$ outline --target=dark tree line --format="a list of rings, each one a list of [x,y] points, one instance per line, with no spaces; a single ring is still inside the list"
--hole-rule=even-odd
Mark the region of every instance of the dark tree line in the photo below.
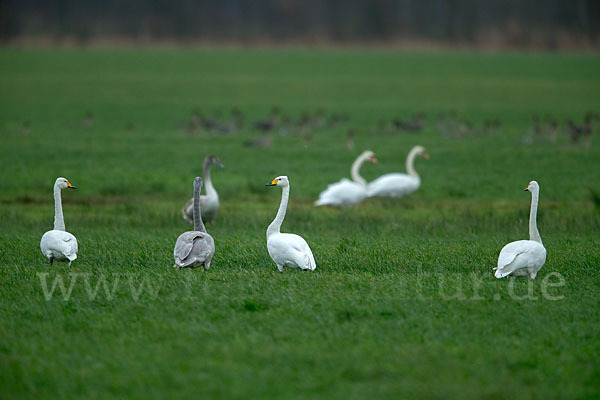
[[[337,43],[415,41],[431,41],[440,43],[474,45],[494,44],[513,47],[528,46],[551,48],[567,45],[600,47],[600,1],[594,0],[286,0],[21,0],[0,0],[0,38],[7,40],[23,38],[41,38],[55,40],[72,39],[83,42],[94,40],[164,40],[247,43],[265,42],[286,43],[292,42],[307,43],[331,42]]]

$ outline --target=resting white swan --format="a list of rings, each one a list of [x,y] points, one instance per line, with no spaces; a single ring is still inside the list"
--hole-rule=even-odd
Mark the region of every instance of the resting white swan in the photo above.
[[[414,168],[414,160],[417,155],[423,156],[426,159],[430,158],[422,146],[415,146],[409,153],[406,162],[406,169],[409,174],[399,173],[389,173],[381,176],[368,184],[367,189],[368,193],[368,197],[388,197],[399,198],[409,194],[417,190],[420,185],[420,178]]]
[[[280,229],[286,213],[290,190],[289,181],[287,176],[279,176],[265,186],[279,186],[283,188],[281,202],[277,214],[275,218],[266,231],[267,237],[267,248],[270,256],[276,264],[280,272],[283,272],[284,267],[293,268],[299,268],[303,270],[315,270],[316,264],[311,249],[305,240],[301,237],[295,234],[281,233]]]
[[[205,227],[202,221],[200,206],[200,191],[202,184],[202,178],[196,177],[194,181],[193,204],[193,211],[194,231],[185,232],[178,237],[174,248],[175,268],[203,266],[207,271],[210,267],[210,264],[215,251],[214,240],[206,231]]]
[[[55,216],[54,223],[54,229],[47,232],[42,236],[40,244],[41,251],[45,257],[49,259],[51,265],[55,259],[60,260],[69,260],[69,265],[77,258],[78,244],[75,236],[65,230],[61,196],[61,190],[65,188],[76,189],[67,179],[60,177],[55,181],[54,188]]]
[[[353,205],[359,203],[367,197],[367,182],[359,175],[359,170],[363,163],[368,160],[376,164],[377,160],[372,151],[366,150],[352,163],[351,172],[352,181],[344,178],[338,182],[329,185],[324,191],[320,193],[319,198],[315,203],[316,206],[326,205],[335,206],[344,206]]]
[[[205,185],[206,195],[200,196],[200,203],[202,215],[202,219],[208,223],[212,223],[214,220],[219,209],[219,199],[218,194],[212,183],[210,174],[212,165],[215,164],[222,168],[225,168],[217,156],[210,155],[205,158],[203,165],[203,173]],[[193,198],[191,198],[182,209],[182,216],[189,224],[193,224]]]
[[[535,181],[531,181],[525,190],[530,191],[532,195],[532,199],[530,211],[529,228],[530,239],[512,242],[504,246],[499,255],[497,267],[495,269],[495,278],[502,278],[510,275],[515,276],[525,276],[529,275],[530,279],[535,279],[537,272],[541,269],[545,262],[546,258],[546,251],[537,228],[536,219],[539,196],[539,184]]]

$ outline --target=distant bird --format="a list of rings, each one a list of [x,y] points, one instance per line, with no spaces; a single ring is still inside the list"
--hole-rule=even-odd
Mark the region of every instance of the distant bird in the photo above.
[[[94,116],[92,112],[91,111],[87,111],[84,115],[84,116],[81,122],[82,122],[82,124],[85,128],[89,128],[93,125],[94,121]]]
[[[587,113],[584,120],[584,123],[580,125],[575,124],[572,120],[568,120],[566,125],[572,144],[576,144],[582,136],[588,140],[587,144],[589,147],[589,138],[592,132],[592,120],[593,114]]]
[[[353,163],[351,169],[351,173],[352,181],[344,178],[338,182],[329,185],[324,191],[320,193],[318,200],[314,203],[317,207],[325,205],[337,207],[353,205],[359,203],[367,197],[367,182],[359,175],[359,169],[366,160],[374,163],[378,162],[372,151],[368,150],[362,153]]]
[[[397,118],[392,121],[394,127],[398,130],[408,132],[420,132],[423,125],[424,115],[420,114],[416,114],[412,119],[407,121],[401,120]]]
[[[529,231],[530,239],[512,242],[504,246],[501,251],[499,256],[495,274],[495,278],[503,278],[507,276],[528,276],[534,280],[538,272],[544,264],[546,259],[546,250],[543,244],[538,230],[536,221],[539,196],[539,184],[535,181],[531,181],[525,190],[531,192],[532,196],[529,223]]]
[[[231,120],[225,121],[216,129],[217,133],[226,134],[230,134],[238,132],[243,126],[244,114],[235,106],[231,111]]]
[[[211,166],[214,165],[224,168],[224,166],[218,157],[213,155],[210,155],[205,158],[203,165],[203,172],[204,180],[206,183],[205,187],[206,195],[200,195],[200,202],[202,219],[208,223],[213,223],[219,208],[219,199],[218,194],[212,183],[211,176]],[[190,224],[194,224],[194,198],[192,198],[184,206],[181,211],[184,219],[186,221]]]
[[[253,124],[253,128],[257,130],[266,131],[270,131],[275,129],[279,121],[280,111],[278,107],[273,107],[268,118],[268,119],[262,121],[258,121]]]
[[[54,229],[47,232],[42,236],[40,244],[42,254],[49,259],[50,265],[55,260],[68,260],[68,265],[77,258],[78,244],[74,235],[66,231],[63,214],[61,195],[61,190],[66,188],[73,189],[77,189],[67,179],[60,177],[55,181],[54,188],[55,216],[54,223]]]
[[[392,173],[384,174],[367,185],[367,189],[368,197],[387,197],[400,198],[416,191],[420,186],[421,181],[419,176],[414,168],[414,160],[416,156],[421,156],[428,160],[429,156],[424,147],[420,146],[414,146],[408,154],[406,161],[406,169],[409,174],[401,173]]]
[[[354,138],[356,134],[355,130],[351,129],[349,129],[346,138],[346,148],[349,150],[353,150],[354,148]]]
[[[267,148],[271,146],[272,142],[272,134],[268,131],[263,137],[246,141],[242,143],[245,147],[258,148]]]
[[[290,188],[288,176],[279,176],[265,186],[277,186],[282,187],[282,196],[279,208],[276,217],[268,227],[266,232],[268,253],[277,266],[279,271],[283,272],[284,267],[293,268],[298,268],[312,271],[316,269],[316,263],[312,252],[306,241],[299,235],[287,233],[281,233],[280,229],[286,213],[289,197]]]
[[[210,267],[211,261],[214,255],[215,247],[213,238],[208,234],[202,221],[200,205],[200,191],[202,184],[202,179],[199,177],[195,177],[194,184],[193,200],[194,204],[193,208],[194,230],[182,233],[177,240],[174,249],[175,268],[192,267],[203,266],[207,271]]]
[[[28,136],[31,131],[31,123],[29,120],[25,120],[22,125],[21,134],[24,136]]]
[[[548,140],[553,143],[557,141],[558,131],[559,125],[557,121],[552,119],[549,119],[545,125],[544,128],[548,135]]]

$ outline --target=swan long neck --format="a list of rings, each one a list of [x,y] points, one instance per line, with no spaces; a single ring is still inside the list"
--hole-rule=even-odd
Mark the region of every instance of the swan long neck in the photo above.
[[[205,188],[207,195],[216,194],[216,191],[212,183],[211,176],[211,164],[209,160],[206,160],[203,165],[203,176]]]
[[[543,245],[537,226],[537,211],[539,199],[539,191],[535,189],[532,193],[532,199],[530,212],[529,225],[529,232],[531,241],[535,241]]]
[[[359,173],[360,168],[366,159],[367,158],[363,154],[356,159],[352,165],[351,170],[351,177],[353,181],[364,186],[368,185],[364,178],[361,177]]]
[[[54,194],[55,210],[54,229],[59,230],[66,231],[64,220],[62,205],[61,192],[61,188],[54,184]]]
[[[414,168],[414,160],[418,152],[418,149],[414,149],[412,150],[411,150],[407,157],[406,162],[406,170],[409,175],[417,179],[421,179]]]
[[[274,233],[280,233],[280,229],[283,221],[285,217],[288,203],[290,189],[288,184],[288,186],[284,186],[282,192],[282,196],[279,208],[276,216],[272,223],[269,226],[267,230],[267,238]]]
[[[200,206],[200,193],[201,185],[196,183],[194,184],[193,203],[193,211],[194,231],[206,232],[206,230],[202,220]]]

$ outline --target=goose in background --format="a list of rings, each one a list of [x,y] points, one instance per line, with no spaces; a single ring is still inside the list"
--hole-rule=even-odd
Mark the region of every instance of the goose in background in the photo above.
[[[536,221],[539,196],[539,184],[535,181],[531,181],[525,190],[531,192],[532,198],[529,222],[529,228],[530,240],[521,240],[509,243],[503,247],[499,255],[497,266],[495,269],[495,277],[499,279],[510,275],[515,276],[529,276],[531,280],[536,278],[537,272],[541,269],[545,262],[546,258],[546,250],[543,244],[538,230]]]
[[[269,255],[276,264],[279,271],[283,272],[284,267],[293,268],[299,268],[303,270],[315,270],[316,264],[311,249],[305,240],[297,234],[281,233],[280,229],[286,213],[289,197],[290,188],[288,176],[279,176],[264,186],[277,186],[282,187],[282,196],[279,208],[276,217],[267,229],[266,233],[267,239],[267,247]]]
[[[268,132],[259,138],[248,140],[243,142],[244,147],[257,148],[268,148],[271,146],[272,142],[272,132]]]
[[[352,181],[344,178],[338,182],[329,185],[324,191],[320,193],[319,198],[315,203],[316,206],[328,205],[331,206],[345,206],[357,204],[367,197],[367,182],[360,176],[359,172],[360,168],[365,161],[376,163],[377,161],[372,151],[368,150],[362,153],[353,163],[351,169],[351,173]]]
[[[406,169],[409,174],[399,173],[389,173],[381,176],[368,184],[367,190],[368,192],[368,197],[388,197],[399,198],[414,192],[420,187],[420,178],[414,167],[414,161],[417,156],[421,156],[428,160],[429,157],[423,146],[415,146],[410,151],[406,160]]]
[[[68,260],[68,265],[77,258],[78,244],[74,235],[66,231],[63,214],[61,195],[61,190],[66,188],[73,189],[77,189],[67,179],[60,177],[55,181],[54,188],[55,216],[54,223],[54,229],[47,232],[42,236],[40,244],[42,254],[49,259],[51,265],[55,259],[60,260]]]
[[[202,185],[202,179],[196,176],[193,186],[193,211],[194,231],[183,232],[177,239],[174,249],[175,268],[194,267],[202,265],[207,271],[210,267],[210,264],[215,251],[214,239],[208,234],[202,220],[200,204],[200,192]]]
[[[205,158],[203,165],[203,174],[206,185],[206,195],[200,196],[200,202],[202,213],[202,219],[208,223],[213,223],[219,208],[219,199],[218,194],[212,183],[211,176],[211,166],[214,165],[224,168],[224,166],[218,157],[213,155],[210,155]],[[193,209],[193,197],[184,206],[181,211],[184,219],[186,221],[190,224],[194,224]]]

